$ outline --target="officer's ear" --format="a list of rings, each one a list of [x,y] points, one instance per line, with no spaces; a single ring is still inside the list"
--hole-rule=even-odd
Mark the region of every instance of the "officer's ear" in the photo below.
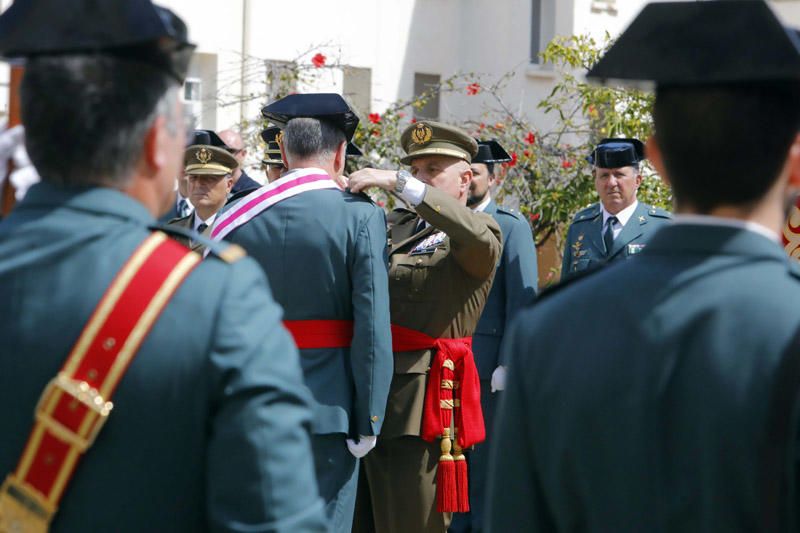
[[[346,150],[347,142],[343,140],[339,145],[335,153],[333,169],[337,175],[341,175],[344,170],[346,162]]]
[[[671,184],[663,162],[662,154],[655,135],[651,135],[648,139],[645,146],[645,151],[646,157],[653,166],[663,182],[669,187]]]
[[[460,175],[460,191],[466,193],[469,189],[474,175],[469,165],[467,165],[462,171]]]

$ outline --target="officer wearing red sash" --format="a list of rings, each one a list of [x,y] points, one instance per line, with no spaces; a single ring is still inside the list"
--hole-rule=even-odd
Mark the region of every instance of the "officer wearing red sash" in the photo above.
[[[281,313],[258,266],[239,249],[212,243],[208,261],[166,237],[170,229],[154,230],[152,223],[170,207],[175,176],[180,173],[185,139],[179,90],[192,49],[182,20],[145,0],[17,0],[0,18],[0,52],[7,57],[27,57],[20,107],[30,157],[43,179],[0,225],[0,340],[0,531],[75,532],[327,531],[315,481],[308,433],[310,396],[302,381],[297,351],[280,323]]]
[[[289,171],[278,179],[239,200],[218,218],[211,235],[215,239],[224,238],[243,247],[263,267],[300,350],[305,379],[315,398],[312,442],[318,480],[333,532],[351,531],[359,458],[371,450],[382,427],[392,368],[384,211],[367,198],[340,189],[347,147],[359,120],[342,97],[335,94],[299,94],[286,97],[263,108],[263,115],[283,128],[280,147]]]
[[[468,486],[464,449],[483,440],[485,432],[480,405],[480,381],[471,350],[471,338],[487,299],[502,248],[500,227],[490,215],[466,208],[472,177],[470,162],[477,153],[477,142],[458,128],[434,122],[420,122],[407,128],[400,139],[412,172],[365,169],[351,174],[350,189],[357,192],[373,186],[397,193],[417,211],[398,209],[391,214],[389,273],[395,366],[384,429],[376,449],[364,459],[367,484],[360,487],[356,531],[370,530],[372,525],[379,532],[445,532],[454,511],[465,512],[469,509]]]

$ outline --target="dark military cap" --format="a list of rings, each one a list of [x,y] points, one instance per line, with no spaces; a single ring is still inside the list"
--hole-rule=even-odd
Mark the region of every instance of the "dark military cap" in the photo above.
[[[183,21],[169,9],[154,5],[148,0],[119,0],[107,1],[85,0],[16,0],[0,17],[0,55],[7,58],[46,56],[76,53],[105,53],[147,63],[164,71],[183,82],[194,47],[188,40],[187,29]]]
[[[352,142],[348,142],[346,149],[346,156],[359,157],[364,155],[362,150],[356,145]]]
[[[800,80],[800,57],[796,33],[783,27],[767,4],[760,0],[717,0],[719,1],[651,3],[647,5],[588,74],[587,78],[604,82],[620,80],[655,82],[659,87],[709,85]]]
[[[261,131],[260,135],[262,139],[266,144],[265,157],[262,161],[262,164],[283,165],[282,156],[280,148],[280,138],[282,134],[281,128],[277,127],[269,127]]]
[[[294,118],[313,118],[327,121],[342,130],[345,134],[347,142],[351,140],[359,122],[359,118],[347,102],[341,95],[333,93],[318,93],[316,94],[295,94],[287,96],[263,107],[261,112],[264,117],[281,126],[285,126],[288,121]]]
[[[489,140],[487,141],[478,141],[478,151],[476,156],[472,158],[472,163],[478,163],[491,164],[507,162],[513,160],[507,152],[496,140]]]
[[[186,148],[184,155],[184,172],[188,175],[211,175],[220,176],[231,174],[238,166],[238,162],[232,154],[223,148],[210,145],[193,145]]]
[[[401,135],[401,144],[407,155],[401,159],[402,163],[407,164],[417,157],[432,155],[440,155],[453,157],[464,160],[470,164],[478,152],[478,144],[473,138],[459,128],[445,124],[431,121],[424,121],[410,125]]]
[[[608,138],[600,141],[597,146],[587,158],[588,162],[600,168],[620,168],[637,164],[644,159],[644,146],[642,142],[637,139],[619,138]]]
[[[212,146],[223,149],[229,152],[233,150],[212,130],[207,130],[202,129],[198,130],[194,130],[187,146],[200,145]]]

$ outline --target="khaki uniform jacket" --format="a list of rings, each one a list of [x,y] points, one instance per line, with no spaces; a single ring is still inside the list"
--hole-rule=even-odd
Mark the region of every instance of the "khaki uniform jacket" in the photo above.
[[[390,266],[389,271],[390,306],[392,323],[420,331],[434,338],[456,338],[472,336],[485,304],[502,250],[500,225],[488,214],[474,212],[443,192],[428,186],[423,201],[416,208],[416,214],[406,210],[396,210],[389,217]],[[431,350],[394,353],[395,372],[390,391],[382,437],[388,438],[420,434],[427,378],[432,356]],[[423,250],[413,250],[424,240],[439,231],[447,236],[433,247]],[[421,218],[430,225],[417,233]]]
[[[181,227],[192,231],[194,227],[194,221],[195,211],[184,217],[172,219],[167,224],[171,226]],[[200,242],[191,241],[187,238],[175,235],[170,235],[176,240],[182,244],[203,255],[205,248]],[[213,224],[204,230],[203,235],[210,238],[210,236]]]

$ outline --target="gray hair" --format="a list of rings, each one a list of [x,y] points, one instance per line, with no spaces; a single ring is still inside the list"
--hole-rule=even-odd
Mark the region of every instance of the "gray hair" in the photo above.
[[[311,118],[295,118],[288,122],[283,131],[283,142],[288,158],[331,160],[342,143],[346,141],[344,133],[328,121]]]
[[[161,71],[140,62],[104,54],[76,54],[63,56],[33,58],[28,61],[21,89],[21,112],[26,131],[26,146],[32,162],[43,180],[63,186],[105,186],[119,188],[126,186],[144,149],[145,135],[158,116],[165,116],[167,130],[174,135],[180,130],[176,111],[177,87],[174,81]]]

